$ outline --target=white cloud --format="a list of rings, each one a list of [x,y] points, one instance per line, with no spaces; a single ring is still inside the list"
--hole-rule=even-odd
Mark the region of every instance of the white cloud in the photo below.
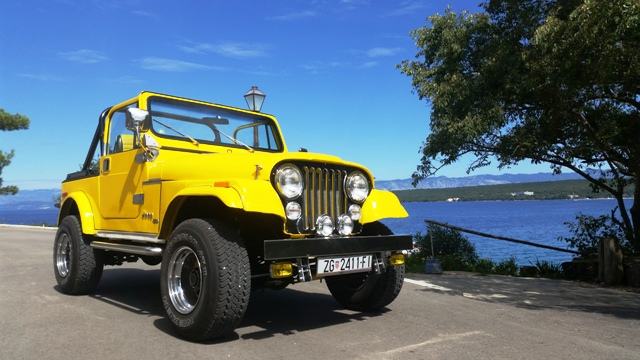
[[[109,78],[106,79],[108,82],[120,84],[135,85],[141,84],[145,82],[145,81],[139,78],[127,75],[122,76]]]
[[[168,72],[184,72],[196,70],[217,70],[221,71],[225,68],[206,65],[197,63],[174,59],[155,57],[145,57],[137,61],[143,69]]]
[[[152,18],[156,18],[157,16],[156,14],[148,11],[142,10],[132,10],[131,13],[138,16]]]
[[[399,7],[386,14],[386,16],[401,16],[405,15],[412,14],[427,7],[427,5],[419,1],[405,1],[401,3]]]
[[[226,42],[214,44],[206,43],[197,43],[191,42],[190,44],[178,46],[183,51],[189,53],[201,54],[208,53],[212,53],[227,57],[239,59],[240,58],[251,58],[264,57],[268,55],[267,50],[268,46],[261,44],[254,44],[235,42]]]
[[[402,50],[401,48],[391,48],[379,47],[375,47],[366,51],[366,55],[371,58],[375,58],[382,57],[392,56],[396,54]]]
[[[329,70],[349,66],[349,64],[344,62],[336,61],[331,61],[327,62],[321,61],[313,61],[313,62],[302,64],[298,66],[303,69],[308,71],[313,74],[323,73]]]
[[[20,73],[16,76],[20,77],[33,80],[44,81],[63,81],[64,79],[58,76],[49,74],[24,73]]]
[[[108,57],[99,51],[87,49],[81,49],[77,50],[63,52],[59,52],[58,55],[63,58],[69,61],[80,63],[88,64],[92,64],[102,62],[108,60]]]
[[[370,5],[370,1],[368,0],[341,0],[340,3],[348,10],[354,10],[366,5]]]
[[[376,61],[369,61],[360,65],[361,68],[370,68],[374,67],[378,65],[378,62]]]
[[[292,12],[280,15],[273,16],[267,17],[268,20],[283,21],[289,21],[302,19],[307,18],[314,17],[318,14],[314,11],[310,10],[303,10],[305,11]]]

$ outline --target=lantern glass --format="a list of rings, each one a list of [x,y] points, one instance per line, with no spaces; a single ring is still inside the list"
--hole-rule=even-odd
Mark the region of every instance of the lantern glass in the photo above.
[[[250,110],[260,112],[262,106],[266,97],[266,96],[263,92],[259,90],[257,86],[252,86],[252,88],[244,95],[247,105]]]

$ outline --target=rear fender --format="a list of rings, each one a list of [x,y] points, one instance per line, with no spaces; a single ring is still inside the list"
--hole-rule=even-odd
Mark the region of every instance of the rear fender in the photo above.
[[[89,198],[84,192],[77,191],[69,194],[67,196],[62,203],[59,215],[58,223],[59,225],[64,217],[70,214],[69,210],[73,202],[77,206],[78,214],[81,224],[83,234],[92,235],[96,235],[96,229],[93,209],[95,208]]]

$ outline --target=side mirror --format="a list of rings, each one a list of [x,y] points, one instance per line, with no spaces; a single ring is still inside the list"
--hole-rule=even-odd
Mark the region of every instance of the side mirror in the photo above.
[[[145,110],[133,107],[131,107],[126,109],[126,128],[132,131],[137,132],[142,132],[148,130],[148,126],[150,118],[149,112]]]

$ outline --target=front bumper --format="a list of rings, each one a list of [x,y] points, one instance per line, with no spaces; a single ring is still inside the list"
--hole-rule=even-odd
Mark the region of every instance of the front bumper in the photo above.
[[[409,249],[413,248],[412,237],[409,235],[379,235],[375,236],[358,236],[292,239],[268,240],[264,240],[264,260],[273,260],[297,258],[306,258],[322,256],[343,255],[370,253],[389,251],[397,251]]]

